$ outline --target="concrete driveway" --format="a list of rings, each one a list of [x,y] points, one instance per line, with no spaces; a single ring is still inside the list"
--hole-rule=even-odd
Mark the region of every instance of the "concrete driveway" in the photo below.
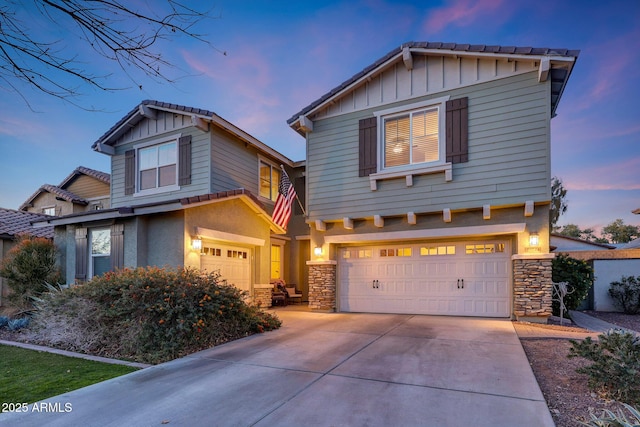
[[[507,320],[451,317],[369,314],[319,313],[279,311],[284,326],[276,331],[253,336],[49,399],[44,412],[0,415],[0,425],[44,426],[334,426],[554,426],[553,421],[511,322]]]

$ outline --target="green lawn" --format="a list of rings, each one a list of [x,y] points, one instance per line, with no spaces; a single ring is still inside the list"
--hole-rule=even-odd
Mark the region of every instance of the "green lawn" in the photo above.
[[[0,403],[31,403],[135,371],[137,368],[121,365],[108,364],[43,352],[24,349],[10,346],[0,345]]]

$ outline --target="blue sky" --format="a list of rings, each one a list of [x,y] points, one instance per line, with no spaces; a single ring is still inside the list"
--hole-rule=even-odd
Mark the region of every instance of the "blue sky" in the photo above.
[[[90,145],[143,99],[152,99],[212,110],[295,161],[305,158],[305,140],[286,126],[288,117],[404,42],[421,41],[579,49],[581,53],[552,123],[552,174],[561,178],[568,191],[569,210],[560,220],[560,224],[572,223],[597,229],[620,217],[628,224],[640,225],[640,216],[630,212],[640,207],[640,114],[636,105],[640,95],[640,0],[591,1],[587,0],[536,0],[347,1],[297,2],[218,0],[209,3],[215,17],[199,27],[215,48],[181,38],[161,45],[163,55],[179,68],[168,72],[180,77],[173,85],[140,78],[141,89],[124,76],[116,66],[89,54],[91,49],[78,43],[74,30],[54,32],[32,9],[27,17],[44,34],[56,34],[61,41],[57,46],[78,54],[88,70],[100,75],[111,74],[105,81],[110,86],[126,89],[108,92],[80,86],[83,95],[74,101],[98,111],[87,111],[21,86],[33,109],[2,83],[0,92],[0,206],[15,209],[44,183],[57,184],[79,165],[109,172],[109,157],[92,151]],[[191,2],[199,7],[206,2]]]

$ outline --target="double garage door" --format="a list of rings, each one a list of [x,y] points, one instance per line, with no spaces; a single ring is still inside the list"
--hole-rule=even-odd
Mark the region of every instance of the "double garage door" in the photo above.
[[[340,311],[355,312],[396,313],[495,317],[509,317],[511,313],[510,264],[510,253],[507,242],[497,241],[482,242],[467,242],[408,244],[395,244],[355,247],[344,247],[339,249],[338,274],[338,307]]]
[[[222,243],[216,243],[204,242],[201,257],[201,270],[208,272],[219,271],[222,279],[242,290],[251,291],[251,260],[252,258],[250,249],[242,247],[232,246]]]

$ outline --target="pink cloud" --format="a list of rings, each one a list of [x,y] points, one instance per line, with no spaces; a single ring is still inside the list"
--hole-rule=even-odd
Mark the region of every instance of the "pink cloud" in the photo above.
[[[445,7],[438,9],[432,12],[424,24],[424,28],[427,33],[433,34],[441,31],[451,25],[458,27],[465,27],[490,15],[495,22],[496,16],[496,12],[505,12],[507,4],[504,0],[450,0]]]
[[[600,166],[593,166],[585,165],[572,175],[567,177],[563,182],[567,190],[640,190],[640,179],[637,173],[640,168],[640,154],[636,157],[626,159]]]

